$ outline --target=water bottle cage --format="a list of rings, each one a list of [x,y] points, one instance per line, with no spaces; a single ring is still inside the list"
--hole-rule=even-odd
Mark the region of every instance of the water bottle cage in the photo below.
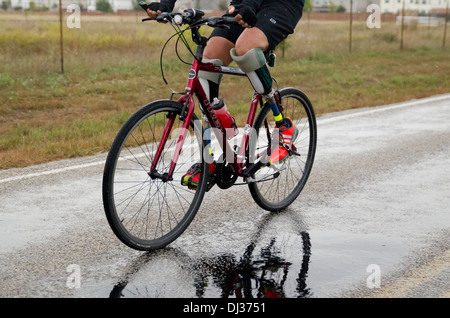
[[[231,127],[226,127],[223,123],[221,119],[222,118],[218,118],[222,126],[222,131],[227,138],[229,140],[230,140],[235,137],[235,136],[239,134],[239,131],[235,121],[234,117],[232,117],[233,121],[233,124],[232,122]],[[232,127],[235,131],[235,132],[234,136],[230,137],[229,137],[227,133],[227,129],[231,129]]]

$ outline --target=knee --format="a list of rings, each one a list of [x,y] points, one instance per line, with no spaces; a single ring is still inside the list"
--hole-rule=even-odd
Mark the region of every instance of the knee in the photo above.
[[[260,49],[264,52],[264,48],[257,44],[250,41],[246,42],[242,41],[238,41],[240,42],[237,42],[235,48],[235,52],[237,56],[242,56],[253,49]]]
[[[267,37],[262,31],[257,28],[253,28],[249,29],[246,29],[243,33],[238,39],[235,46],[235,51],[238,56],[242,56],[251,50],[257,48],[262,49],[260,50],[265,51],[269,48],[269,43]]]
[[[242,56],[246,54],[246,53],[252,49],[253,48],[248,46],[250,45],[240,44],[242,43],[236,43],[235,50],[237,56]]]
[[[214,60],[216,59],[221,60],[224,66],[228,66],[231,62],[231,58],[229,54],[230,49],[234,47],[234,44],[228,40],[224,38],[218,37],[214,37],[210,39],[210,40],[206,48],[203,56],[205,59]]]

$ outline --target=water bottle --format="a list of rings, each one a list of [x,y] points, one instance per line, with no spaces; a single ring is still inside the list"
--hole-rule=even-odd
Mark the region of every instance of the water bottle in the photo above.
[[[211,105],[214,110],[216,115],[219,119],[220,120],[222,125],[226,130],[227,138],[230,139],[236,136],[238,132],[237,126],[236,125],[235,120],[228,111],[226,106],[223,100],[216,98],[214,98],[212,105]]]

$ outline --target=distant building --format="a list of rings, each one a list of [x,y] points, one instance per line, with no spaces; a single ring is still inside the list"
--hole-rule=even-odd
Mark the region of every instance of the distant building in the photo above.
[[[177,0],[175,10],[180,11],[182,11],[187,8],[195,8],[203,10],[201,11],[206,11],[217,10],[223,8],[227,8],[230,2],[230,0]]]
[[[311,2],[313,6],[313,12],[329,12],[331,7],[341,7],[345,8],[345,12],[350,12],[351,4],[351,0],[312,0]],[[375,1],[369,0],[354,0],[352,6],[353,12],[365,12],[368,5]]]
[[[318,12],[328,12],[332,6],[341,6],[345,8],[346,12],[350,12],[350,2],[353,1],[353,12],[365,12],[369,4],[379,4],[382,13],[401,13],[403,5],[403,1],[405,1],[405,9],[410,12],[411,10],[420,14],[427,14],[433,11],[445,9],[449,0],[312,0],[313,11]],[[229,0],[178,0],[176,4],[175,10],[182,11],[187,8],[196,8],[207,11],[228,7]],[[11,4],[11,8],[15,8],[30,9],[30,2],[34,3],[35,7],[40,8],[46,7],[51,10],[59,7],[59,0],[10,0]],[[84,9],[90,11],[96,11],[96,0],[62,0],[63,8],[67,7],[70,3],[78,4]],[[125,10],[133,10],[133,2],[138,0],[108,0],[114,12]],[[1,2],[8,0],[0,0]]]
[[[312,0],[313,11],[316,12],[328,12],[331,1],[327,0]]]
[[[59,8],[59,0],[11,0],[11,8],[21,8],[26,10],[30,8],[30,3],[33,2],[36,8],[47,8],[51,10],[55,10]],[[96,0],[62,0],[62,7],[66,9],[68,5],[73,4],[78,4],[84,10],[91,12],[96,10]],[[133,1],[137,0],[107,0],[111,5],[113,12],[124,10],[126,11],[133,10]],[[2,2],[7,0],[0,0]]]
[[[12,0],[10,1],[11,5],[11,8],[15,9],[16,8],[29,9],[29,0]]]
[[[378,4],[380,7],[381,13],[392,13],[396,14],[401,13],[403,5],[403,1],[405,1],[405,9],[408,11],[413,11],[422,14],[427,14],[435,10],[441,10],[446,8],[448,0],[353,0],[353,12],[365,12],[367,8],[370,4]],[[313,11],[318,12],[329,12],[331,6],[342,6],[346,9],[346,13],[350,11],[350,4],[351,0],[312,0]]]
[[[228,6],[229,2],[228,0],[178,0],[175,9],[177,11],[182,11],[188,8],[198,8],[206,11],[215,10]],[[30,9],[30,2],[33,2],[36,8],[47,8],[51,10],[56,10],[59,6],[59,0],[9,0],[11,3],[11,8]],[[96,11],[96,0],[62,0],[62,5],[64,9],[70,4],[77,4],[85,10],[90,11]],[[114,12],[125,10],[133,10],[133,2],[138,0],[108,0]],[[0,3],[4,1],[9,1],[7,0],[0,0]]]
[[[440,10],[446,8],[447,4],[450,0],[405,0],[405,10],[409,11],[413,11],[422,14],[427,14],[435,10]],[[381,11],[383,13],[395,13],[397,14],[402,12],[403,4],[403,0],[381,0],[377,1],[373,1],[380,5]]]

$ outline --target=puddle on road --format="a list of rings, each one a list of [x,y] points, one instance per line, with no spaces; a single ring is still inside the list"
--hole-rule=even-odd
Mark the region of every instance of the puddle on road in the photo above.
[[[380,269],[381,278],[393,269],[409,251],[400,239],[374,234],[352,234],[336,231],[301,230],[297,232],[286,232],[274,235],[269,231],[264,231],[248,244],[241,254],[232,253],[201,257],[193,257],[186,254],[187,249],[169,248],[153,253],[143,254],[131,262],[125,269],[123,276],[107,291],[103,288],[104,295],[96,295],[103,297],[162,297],[249,298],[265,298],[282,297],[291,298],[314,297],[338,297],[357,285],[365,285],[373,273],[373,265]]]

